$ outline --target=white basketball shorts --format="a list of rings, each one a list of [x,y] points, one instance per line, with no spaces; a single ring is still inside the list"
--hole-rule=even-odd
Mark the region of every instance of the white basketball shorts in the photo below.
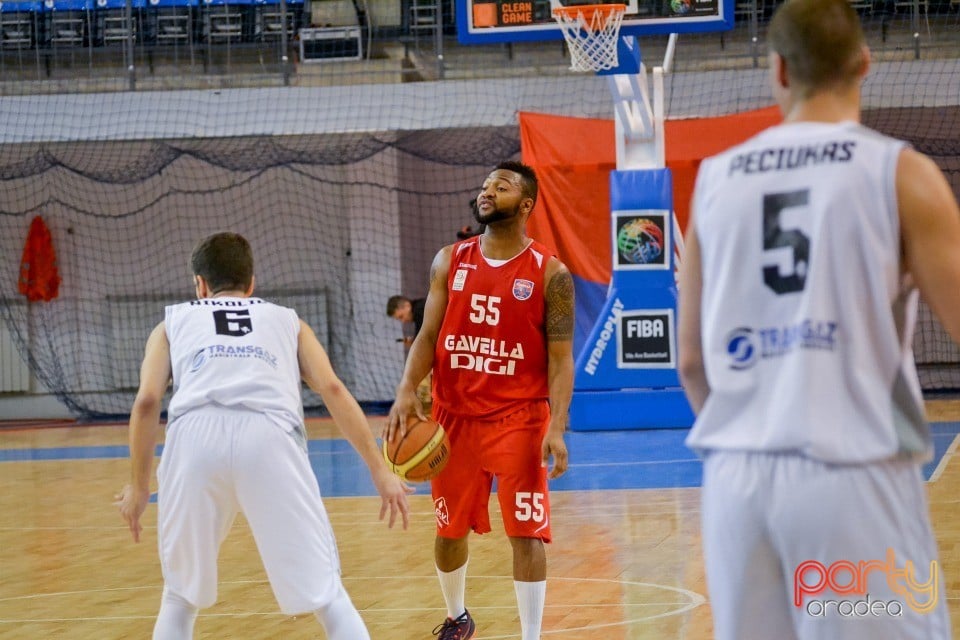
[[[754,452],[712,451],[705,456],[702,501],[702,527],[706,572],[716,640],[879,640],[884,639],[941,640],[951,637],[945,586],[930,523],[925,487],[916,462],[890,461],[864,465],[826,464],[797,455]]]
[[[238,512],[243,512],[251,528],[270,583],[282,611],[289,615],[313,611],[331,602],[340,587],[339,560],[333,532],[299,434],[289,432],[263,415],[243,411],[203,410],[188,413],[169,425],[158,471],[158,545],[165,586],[200,609],[213,605],[217,597],[217,553]]]

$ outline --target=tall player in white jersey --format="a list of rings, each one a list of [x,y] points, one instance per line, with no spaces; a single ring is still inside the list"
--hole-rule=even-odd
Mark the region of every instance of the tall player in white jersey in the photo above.
[[[286,615],[314,612],[332,640],[362,640],[371,637],[341,583],[336,543],[307,455],[300,386],[301,378],[320,395],[338,426],[366,463],[382,500],[380,519],[389,511],[391,528],[399,515],[408,526],[407,486],[386,467],[361,408],[336,375],[314,332],[291,310],[251,296],[254,286],[252,251],[248,242],[236,233],[218,233],[200,242],[191,256],[197,300],[167,307],[165,320],[154,329],[147,342],[138,392],[130,417],[131,482],[117,497],[120,511],[137,543],[143,530],[139,520],[148,502],[154,449],[159,436],[162,399],[172,377],[173,386],[164,449],[158,470],[158,542],[165,587],[153,635],[154,640],[191,639],[197,612],[216,602],[218,550],[239,511],[246,515],[279,606]]]
[[[792,639],[829,640],[898,638],[932,640],[950,637],[950,621],[920,466],[930,455],[931,443],[911,348],[918,289],[953,338],[960,341],[960,210],[944,176],[930,158],[860,125],[860,85],[868,70],[869,56],[857,16],[846,0],[787,0],[776,12],[768,30],[770,80],[785,122],[704,163],[697,179],[679,286],[681,379],[697,418],[686,443],[704,457],[702,521],[706,572],[716,640]]]

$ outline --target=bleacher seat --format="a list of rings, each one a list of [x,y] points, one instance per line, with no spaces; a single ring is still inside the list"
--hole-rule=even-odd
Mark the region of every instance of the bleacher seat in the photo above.
[[[24,2],[20,1],[0,1],[0,46],[4,49],[24,49],[34,47],[37,41],[42,18],[43,4],[38,0]]]
[[[144,9],[146,37],[147,42],[159,45],[179,45],[191,43],[194,39],[198,0],[148,0]]]
[[[129,35],[133,36],[134,41],[139,41],[142,36],[142,13],[147,0],[131,0],[131,18],[129,26],[127,20],[127,0],[94,0],[94,40],[97,45],[108,45],[126,42]]]
[[[210,44],[234,43],[251,40],[253,31],[251,10],[255,0],[202,0],[201,4],[202,26],[202,39]]]
[[[193,42],[195,18],[198,4],[197,0],[146,0],[144,15],[145,42],[160,46],[171,45],[175,46],[187,44]]]
[[[90,44],[90,38],[92,30],[92,18],[93,0],[44,0],[46,33],[47,42],[51,48],[84,46]]]
[[[254,30],[253,34],[255,39],[268,41],[281,39],[285,29],[288,41],[293,41],[302,23],[304,0],[286,0],[286,18],[285,22],[280,0],[255,0],[254,7]]]

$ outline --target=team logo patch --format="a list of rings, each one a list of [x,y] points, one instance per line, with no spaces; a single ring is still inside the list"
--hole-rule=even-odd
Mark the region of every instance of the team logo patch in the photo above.
[[[190,367],[189,372],[196,372],[202,367],[205,362],[206,358],[205,356],[206,348],[201,348],[195,355],[193,359]]]
[[[515,279],[513,286],[513,294],[515,298],[522,301],[530,298],[534,288],[534,283],[531,281],[523,279]]]
[[[745,370],[751,368],[757,361],[760,351],[752,329],[745,327],[739,327],[730,332],[727,337],[727,345],[726,350],[729,361],[729,368],[736,370]]]
[[[464,288],[465,282],[468,272],[466,269],[458,269],[455,274],[454,281],[453,280],[452,290],[457,291],[462,291]]]
[[[438,525],[438,527],[442,528],[449,525],[450,519],[446,504],[445,498],[441,496],[435,500],[435,514]]]

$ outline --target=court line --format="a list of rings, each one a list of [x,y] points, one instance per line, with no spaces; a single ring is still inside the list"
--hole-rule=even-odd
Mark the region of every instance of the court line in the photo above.
[[[561,608],[565,609],[606,606],[610,607],[679,606],[675,610],[611,622],[545,631],[542,635],[557,635],[630,625],[683,614],[707,603],[703,595],[687,589],[652,583],[602,578],[577,578],[561,577],[548,577],[547,582],[570,582],[577,583],[592,582],[651,588],[684,596],[686,601],[592,604],[594,603],[554,604],[547,605],[546,609]],[[0,619],[0,624],[95,622],[155,619],[155,615],[140,616],[119,616],[21,619]],[[0,602],[47,598],[61,596],[137,590],[162,590],[160,585],[94,589],[44,594],[31,594],[0,598]],[[408,581],[417,579],[436,580],[436,575],[408,576],[345,576],[344,581],[347,585],[356,581],[374,581],[380,583],[386,580],[401,580]],[[246,613],[218,613],[200,614],[200,617],[235,618],[263,616],[295,617],[276,612],[250,612]],[[360,609],[361,613],[373,614],[424,611],[440,611],[442,607],[410,607],[383,609]],[[496,580],[513,581],[513,576],[471,576],[471,580]],[[219,585],[242,584],[266,584],[267,580],[255,580],[225,581]],[[516,634],[484,636],[485,640],[502,640],[521,637]],[[500,607],[477,607],[476,610],[514,609],[513,605]]]
[[[683,463],[700,462],[700,458],[692,457],[693,458],[661,460],[632,461],[610,462],[584,463],[571,463],[568,468],[568,471],[573,469],[584,468],[612,467],[646,465],[677,464]]]
[[[956,452],[960,438],[960,434],[954,436],[947,450],[940,459],[928,481],[930,483],[936,482],[946,468],[947,464]]]

